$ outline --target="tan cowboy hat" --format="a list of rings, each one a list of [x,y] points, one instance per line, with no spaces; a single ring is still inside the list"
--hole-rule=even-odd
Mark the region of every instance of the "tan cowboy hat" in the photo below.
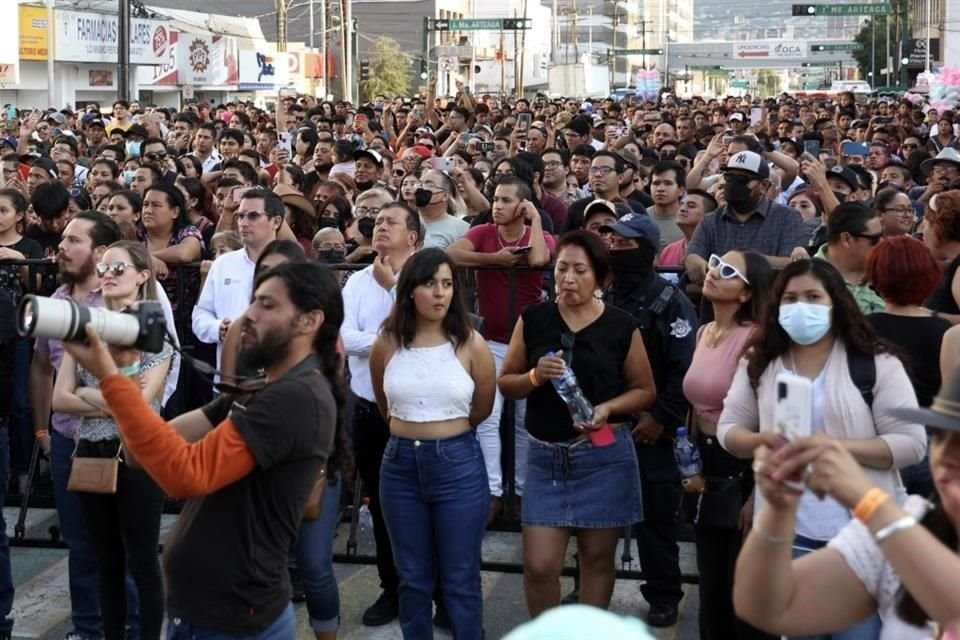
[[[274,187],[273,192],[280,197],[283,203],[306,213],[312,218],[316,218],[317,214],[315,206],[299,191],[295,188],[286,184],[279,184]]]

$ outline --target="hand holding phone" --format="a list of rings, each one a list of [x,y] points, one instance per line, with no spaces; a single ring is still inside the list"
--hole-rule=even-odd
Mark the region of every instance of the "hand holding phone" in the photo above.
[[[809,379],[786,371],[778,374],[775,379],[775,388],[776,394],[774,410],[774,432],[788,442],[810,436],[812,431],[813,386]],[[802,475],[784,480],[784,484],[801,492],[804,488]]]

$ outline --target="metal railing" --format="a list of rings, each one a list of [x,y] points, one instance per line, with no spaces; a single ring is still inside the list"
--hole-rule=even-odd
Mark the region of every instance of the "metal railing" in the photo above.
[[[517,503],[515,465],[515,401],[505,398],[500,422],[502,479],[503,487],[503,510],[487,529],[502,532],[518,532],[522,529],[515,513]],[[477,311],[477,294],[475,274],[481,271],[507,271],[508,316],[512,326],[521,312],[516,303],[516,277],[518,273],[536,271],[545,274],[542,299],[554,299],[552,274],[553,266],[533,267],[518,265],[513,267],[485,266],[458,269],[459,282],[464,286],[469,307]],[[32,502],[34,507],[53,508],[52,496],[30,496],[24,501],[22,497],[8,495],[7,506],[19,506],[21,511],[11,546],[47,548],[66,548],[56,527],[49,528],[50,538],[29,538],[25,536],[24,524],[26,511]],[[192,349],[192,304],[181,304],[186,291],[186,276],[200,268],[199,263],[170,266],[176,280],[176,303],[175,321],[178,335],[185,351]],[[354,490],[353,501],[345,497],[342,506],[341,519],[351,523],[346,553],[334,555],[335,562],[354,564],[375,564],[376,557],[357,554],[358,511],[362,492]],[[0,264],[28,267],[29,273],[27,292],[36,293],[37,275],[56,273],[57,263],[45,260],[23,260],[19,261],[5,261]],[[483,570],[506,573],[522,573],[523,566],[515,563],[483,561]],[[370,265],[344,263],[328,265],[332,270],[344,272],[357,272]],[[643,572],[622,568],[616,572],[619,579],[643,579]],[[166,513],[179,513],[181,502],[168,500],[164,507]],[[621,560],[624,568],[632,561],[630,544],[625,544]],[[698,575],[685,573],[681,579],[687,583],[698,583]],[[683,270],[677,268],[657,268],[658,273],[677,274]],[[180,376],[187,376],[188,384],[192,373],[192,366],[182,366]],[[690,530],[682,530],[681,541],[690,541],[692,537]],[[575,575],[575,567],[565,567],[563,573],[568,576]],[[36,458],[31,463],[31,476],[35,478]],[[629,541],[628,530],[624,534],[624,539]],[[197,408],[186,406],[183,411]]]

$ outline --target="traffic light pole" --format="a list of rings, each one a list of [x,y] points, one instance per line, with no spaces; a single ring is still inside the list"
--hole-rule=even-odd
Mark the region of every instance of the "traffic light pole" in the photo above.
[[[908,17],[909,9],[908,0],[900,0],[900,9],[901,13],[900,24],[901,37],[900,46],[900,84],[905,90],[909,85],[909,71],[908,64],[903,64],[903,58],[909,54],[908,39]]]

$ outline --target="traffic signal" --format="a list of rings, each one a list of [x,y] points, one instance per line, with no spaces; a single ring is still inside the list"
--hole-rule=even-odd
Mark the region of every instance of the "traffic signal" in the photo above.
[[[801,67],[808,67],[812,66],[810,62],[803,62],[802,64],[801,62]]]
[[[524,30],[526,27],[526,20],[521,18],[515,19],[511,19],[503,19],[502,23],[504,30]]]
[[[816,15],[816,5],[808,4],[793,4],[792,7],[792,16],[811,16]]]
[[[368,81],[370,78],[370,66],[369,61],[361,60],[359,64],[360,66],[360,81]]]
[[[427,60],[423,59],[420,64],[420,78],[424,80],[428,79],[429,74],[428,71],[428,65]]]
[[[824,45],[813,45],[811,48],[812,51],[822,52],[826,49]]]

